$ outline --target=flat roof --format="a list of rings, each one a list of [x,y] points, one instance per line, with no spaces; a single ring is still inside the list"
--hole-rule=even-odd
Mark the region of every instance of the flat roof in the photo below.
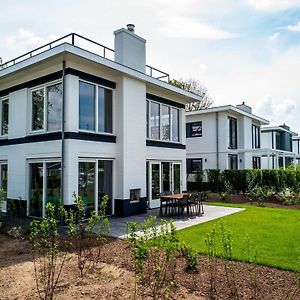
[[[262,133],[263,132],[278,131],[287,132],[293,135],[294,136],[298,136],[298,134],[292,131],[280,126],[265,126],[261,128]]]
[[[25,60],[19,62],[13,65],[0,70],[0,79],[13,74],[23,69],[28,68],[43,61],[51,58],[60,54],[69,53],[89,60],[102,65],[106,67],[119,72],[153,85],[185,97],[187,102],[196,101],[201,101],[202,97],[193,93],[184,90],[165,82],[134,69],[111,60],[74,45],[67,43],[63,43],[59,45],[38,54]]]
[[[204,114],[219,112],[227,111],[231,111],[238,114],[243,115],[255,120],[259,121],[262,125],[266,125],[269,124],[269,121],[265,119],[251,113],[249,113],[235,106],[231,105],[223,105],[225,106],[211,107],[206,109],[200,110],[191,111],[186,113],[187,116],[201,115]]]

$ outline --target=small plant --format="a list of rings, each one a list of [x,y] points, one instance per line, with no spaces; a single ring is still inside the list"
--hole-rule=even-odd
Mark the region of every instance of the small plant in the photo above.
[[[257,253],[256,249],[252,243],[249,236],[247,234],[246,239],[246,248],[247,260],[249,264],[248,273],[249,271],[250,284],[250,288],[252,295],[251,294],[251,299],[257,299],[258,297],[258,280],[257,259]]]
[[[181,253],[182,253],[186,260],[186,265],[188,270],[195,271],[197,270],[198,262],[198,253],[188,245],[186,243],[182,243],[181,248]]]
[[[229,198],[233,192],[233,190],[231,184],[230,185],[229,181],[225,181],[224,186],[224,191],[219,193],[223,201],[227,202]]]
[[[221,257],[223,261],[228,286],[230,290],[230,294],[229,298],[232,299],[237,299],[239,298],[238,291],[236,284],[236,273],[235,275],[234,265],[232,261],[232,236],[230,230],[227,229],[224,223],[225,222],[220,221],[221,241]]]
[[[210,272],[210,276],[209,280],[210,284],[209,297],[212,300],[217,299],[216,281],[217,277],[217,271],[216,250],[216,232],[215,228],[213,228],[210,233],[207,234],[205,241],[208,253],[208,264]]]
[[[171,287],[175,284],[175,268],[176,264],[175,255],[179,248],[179,243],[174,225],[172,221],[168,222],[163,219],[158,227],[157,218],[152,216],[141,224],[141,232],[137,232],[138,227],[138,223],[127,223],[127,240],[131,243],[133,247],[132,251],[135,264],[135,275],[136,281],[134,294],[134,298],[136,298],[137,290],[137,281],[146,289],[149,289],[152,299],[168,299]]]
[[[12,227],[10,230],[9,229],[7,233],[8,235],[17,239],[24,239],[24,231],[22,227],[20,226],[16,227]]]
[[[81,197],[73,193],[73,196],[75,200],[76,212],[70,211],[66,215],[66,222],[68,226],[68,234],[73,238],[72,241],[77,257],[77,264],[81,276],[84,276],[89,270],[97,265],[100,259],[102,247],[109,233],[109,221],[105,214],[105,210],[108,202],[108,195],[104,196],[98,208],[98,212],[94,211],[92,212],[90,217],[86,218],[84,203]]]
[[[60,251],[65,245],[66,242],[60,237],[59,230],[59,219],[55,213],[55,207],[50,203],[46,203],[46,216],[40,221],[34,221],[30,223],[30,239],[33,245],[33,255],[35,278],[38,294],[40,299],[48,300],[52,300],[60,278],[64,266],[67,259],[67,252]],[[60,207],[59,214],[62,218],[64,214],[64,210]]]

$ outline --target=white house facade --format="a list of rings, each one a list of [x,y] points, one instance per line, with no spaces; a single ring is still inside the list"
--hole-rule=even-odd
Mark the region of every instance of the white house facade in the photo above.
[[[285,168],[290,165],[295,163],[300,158],[299,153],[296,153],[296,145],[298,144],[293,142],[293,138],[298,136],[296,133],[290,130],[290,127],[285,124],[277,126],[266,126],[262,127],[261,131],[262,137],[262,148],[266,149],[264,157],[262,161],[262,167],[265,168],[272,169]]]
[[[186,113],[187,148],[187,172],[191,173],[198,169],[249,169],[261,167],[261,157],[260,152],[261,142],[260,129],[262,125],[268,124],[268,121],[253,114],[251,108],[244,103],[236,106],[231,105],[209,108],[204,110],[192,111]]]
[[[0,68],[0,122],[1,126],[0,149],[0,186],[7,190],[7,206],[3,208],[10,213],[39,218],[45,216],[45,203],[50,202],[56,204],[60,202],[68,209],[74,206],[73,191],[82,196],[87,211],[96,210],[104,194],[109,196],[107,215],[126,216],[145,212],[148,207],[158,206],[159,193],[166,191],[186,191],[186,156],[185,105],[192,101],[200,101],[199,97],[169,84],[160,79],[168,78],[167,74],[146,65],[145,39],[135,34],[133,25],[129,25],[127,29],[115,30],[115,51],[75,34],[71,34],[55,42],[7,63]],[[76,44],[77,40],[90,44],[88,49]],[[114,55],[114,59],[107,59],[108,55]]]
[[[298,134],[297,136],[293,136],[292,140],[293,146],[293,151],[296,156],[295,163],[296,165],[300,165],[300,137]]]

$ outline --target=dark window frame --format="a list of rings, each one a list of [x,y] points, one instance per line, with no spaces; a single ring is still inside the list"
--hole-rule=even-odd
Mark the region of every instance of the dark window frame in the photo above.
[[[234,170],[238,170],[239,169],[238,166],[238,155],[232,154],[228,154],[228,169]],[[234,160],[235,158],[235,162]],[[235,167],[234,165],[235,163]]]
[[[197,173],[196,172],[198,169],[203,170],[203,158],[187,158],[186,161],[187,170],[187,174],[193,173]],[[200,166],[200,168],[198,167],[194,167],[196,166],[195,162],[199,162]]]
[[[260,126],[252,124],[252,149],[257,149],[261,147],[261,141],[260,130]]]
[[[228,117],[228,124],[229,128],[228,137],[229,141],[228,146],[229,149],[237,149],[238,147],[238,136],[237,123],[237,119],[232,117]],[[234,137],[235,135],[235,139]],[[236,125],[233,125],[234,124]]]

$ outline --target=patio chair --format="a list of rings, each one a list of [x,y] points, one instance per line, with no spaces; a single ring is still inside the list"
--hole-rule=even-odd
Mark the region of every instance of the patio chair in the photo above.
[[[195,198],[197,198],[198,214],[201,215],[199,214],[203,215],[204,214],[203,201],[202,202],[203,198],[203,192],[199,192],[201,193],[197,193],[197,197]]]
[[[194,193],[190,195],[190,200],[189,198],[190,206],[190,214],[193,215],[193,210],[197,216],[198,204],[198,193]]]
[[[186,207],[187,210],[188,215],[190,211],[190,202],[189,200],[190,196],[189,194],[185,194],[182,199],[177,202],[178,210],[178,219],[180,215],[184,217],[184,211]]]

